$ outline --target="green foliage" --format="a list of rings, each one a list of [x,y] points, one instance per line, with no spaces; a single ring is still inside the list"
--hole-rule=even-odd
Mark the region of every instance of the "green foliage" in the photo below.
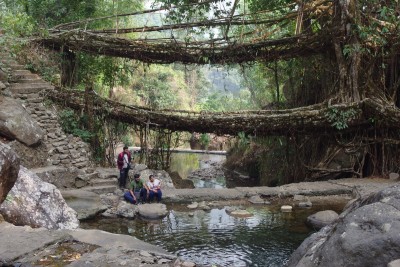
[[[28,36],[33,34],[36,29],[36,26],[34,20],[25,13],[21,12],[13,13],[9,11],[5,11],[0,13],[0,27],[4,29],[7,34],[12,35],[18,37],[23,37]]]
[[[65,109],[60,112],[59,115],[62,129],[67,133],[72,134],[79,137],[83,140],[87,142],[89,142],[94,135],[94,134],[88,131],[89,130],[82,129],[85,121],[86,120],[85,116],[77,116],[74,111],[69,109]]]
[[[183,103],[188,103],[190,98],[185,81],[183,72],[174,70],[173,68],[166,66],[151,66],[146,69],[138,69],[135,73],[136,78],[133,81],[132,88],[136,96],[140,97],[140,102],[144,105],[156,109],[162,109],[166,108],[171,109],[188,108],[188,106],[183,106]]]
[[[133,71],[135,67],[133,62],[124,59],[118,58],[113,58],[101,56],[94,56],[83,53],[78,53],[78,62],[80,62],[77,75],[78,77],[78,81],[84,82],[85,81],[90,81],[94,84],[96,91],[102,95],[107,96],[110,89],[117,86],[124,86],[128,85]],[[85,86],[82,82],[81,85],[83,87]]]
[[[250,140],[249,136],[248,136],[243,132],[239,132],[238,135],[238,145],[240,148],[244,148],[248,146],[250,144]]]
[[[133,138],[130,134],[127,134],[123,135],[121,139],[122,143],[126,145],[127,146],[133,146],[134,144]]]
[[[325,115],[328,120],[331,124],[334,127],[339,130],[342,130],[347,128],[348,126],[348,122],[356,117],[357,113],[358,112],[354,109],[342,110],[332,107],[330,107]]]
[[[7,195],[4,201],[7,202],[11,202],[13,199],[14,198],[10,195]]]
[[[171,7],[173,6],[177,8],[170,8],[167,18],[169,22],[188,22],[194,19],[198,20],[202,18],[204,19],[210,16],[218,17],[225,16],[229,15],[229,7],[231,6],[231,2],[225,1],[225,6],[228,8],[222,9],[220,7],[219,2],[224,2],[223,0],[219,0],[212,2],[207,2],[196,5],[186,6],[195,3],[190,0],[156,0],[155,3],[161,3],[162,6],[167,7]],[[193,32],[198,32],[200,29],[193,29]]]
[[[246,90],[241,90],[238,96],[234,96],[232,93],[228,92],[223,93],[219,92],[215,92],[209,95],[201,101],[198,105],[197,109],[202,110],[213,111],[218,112],[223,111],[227,111],[244,110],[254,108],[254,106],[251,101],[250,92]]]
[[[204,133],[200,135],[199,141],[200,145],[206,149],[208,146],[211,140],[210,141],[210,136],[207,134]]]

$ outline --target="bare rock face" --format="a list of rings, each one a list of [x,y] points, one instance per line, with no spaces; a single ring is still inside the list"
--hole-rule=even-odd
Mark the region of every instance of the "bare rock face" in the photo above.
[[[80,225],[75,211],[69,207],[63,198],[60,192],[54,185],[44,182],[35,174],[34,174],[21,165],[17,181],[14,186],[8,194],[8,199],[0,207],[0,214],[2,214],[5,220],[15,225],[28,225],[32,227],[43,227],[49,229],[76,229]]]
[[[28,169],[35,168],[48,165],[47,159],[49,154],[48,150],[45,143],[40,143],[40,144],[33,147],[29,147],[22,143],[16,140],[15,140],[7,144],[17,153],[19,157],[22,165]]]
[[[6,144],[0,143],[0,204],[2,203],[13,186],[18,177],[18,173],[20,168],[20,160],[14,151]]]
[[[30,116],[20,102],[12,98],[3,96],[0,95],[0,134],[7,137],[11,139],[16,139],[21,142],[28,146],[34,146],[40,143],[44,136],[44,132]]]
[[[379,266],[386,267],[388,263],[400,258],[400,185],[397,185],[387,188],[375,194],[352,203],[347,210],[344,211],[336,222],[325,227],[305,240],[297,250],[292,255],[287,266],[306,267],[314,267],[355,266],[372,267]]]
[[[77,187],[76,183],[79,177],[85,174],[84,171],[75,167],[70,167],[68,168],[60,166],[48,166],[32,169],[30,170],[37,175],[44,181],[50,183],[54,185],[59,189],[68,188],[73,188]]]

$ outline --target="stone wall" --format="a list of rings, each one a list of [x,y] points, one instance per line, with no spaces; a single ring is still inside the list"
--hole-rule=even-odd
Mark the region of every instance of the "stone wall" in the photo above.
[[[44,100],[44,96],[47,90],[54,90],[53,86],[43,80],[37,75],[32,73],[23,66],[18,64],[5,50],[0,53],[0,65],[2,72],[8,75],[7,80],[3,78],[1,94],[11,96],[19,100],[31,116],[45,132],[44,139],[40,146],[32,147],[27,147],[16,141],[11,145],[23,160],[22,164],[29,168],[48,166],[54,166],[75,167],[83,169],[91,165],[90,160],[91,154],[89,145],[79,138],[67,134],[63,131],[59,122],[56,109],[48,104],[46,105]],[[34,152],[38,149],[38,153]]]

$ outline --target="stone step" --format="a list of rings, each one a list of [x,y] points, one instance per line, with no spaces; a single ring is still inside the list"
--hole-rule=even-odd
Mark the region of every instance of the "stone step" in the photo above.
[[[24,70],[25,68],[25,66],[24,65],[16,64],[8,64],[8,67],[15,71],[16,70]]]
[[[10,65],[14,65],[19,63],[13,58],[8,55],[9,56],[5,55],[7,56],[3,56],[1,57],[1,61],[3,64]]]
[[[11,63],[16,63],[16,62],[12,57],[8,56],[1,56],[0,54],[0,60],[1,58],[0,62],[3,64],[7,65]]]
[[[27,80],[33,80],[42,79],[36,74],[34,74],[30,72],[26,73],[24,73],[18,74],[12,73],[12,80],[16,81]]]
[[[107,185],[105,186],[89,186],[81,188],[81,189],[92,192],[98,194],[114,193],[117,188],[117,186],[116,185],[112,186],[111,185]]]
[[[23,69],[25,70],[15,70],[12,75],[14,76],[25,75],[31,75],[32,73],[31,71],[27,70]]]
[[[108,179],[104,179],[98,178],[96,179],[91,179],[90,181],[90,185],[93,186],[97,187],[98,186],[116,186],[118,183],[118,179],[116,178]]]
[[[18,83],[25,83],[29,84],[34,83],[45,83],[45,81],[38,77],[39,78],[29,79],[22,79],[14,80]]]
[[[55,87],[48,83],[35,83],[31,84],[23,83],[13,83],[15,84],[11,84],[10,89],[11,92],[17,94],[28,94],[40,92],[40,91],[50,89],[48,90],[53,90],[54,88]]]

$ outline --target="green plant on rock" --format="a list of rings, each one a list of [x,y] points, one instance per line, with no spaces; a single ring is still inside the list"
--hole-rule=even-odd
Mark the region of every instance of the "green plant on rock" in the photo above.
[[[202,147],[207,148],[211,140],[210,141],[210,136],[207,134],[201,134],[200,137],[199,142],[201,146]]]
[[[335,127],[338,130],[342,130],[348,128],[348,122],[356,117],[357,113],[356,109],[351,108],[347,110],[338,110],[340,109],[334,107],[330,107],[325,115],[328,120],[331,124],[331,126]]]
[[[250,138],[243,132],[239,132],[238,135],[238,146],[241,147],[247,147],[250,143]]]
[[[86,142],[89,142],[94,135],[94,134],[87,130],[82,128],[83,123],[85,119],[84,116],[80,116],[76,115],[74,111],[70,109],[65,109],[67,110],[62,110],[59,114],[61,126],[63,130],[67,133],[72,134],[79,137]]]

